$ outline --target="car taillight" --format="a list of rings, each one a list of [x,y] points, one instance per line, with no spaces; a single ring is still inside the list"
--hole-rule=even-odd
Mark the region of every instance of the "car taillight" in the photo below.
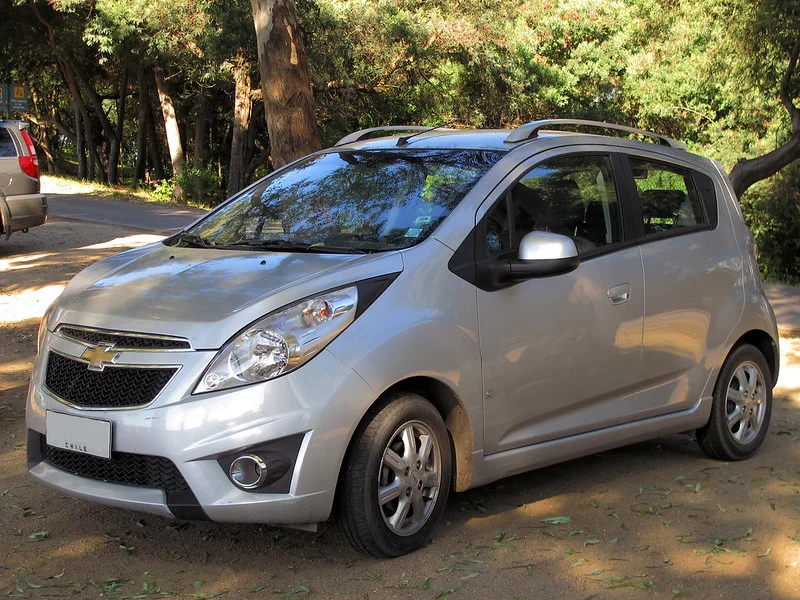
[[[20,167],[25,174],[34,179],[40,179],[38,159],[35,148],[28,132],[23,129],[20,132],[28,148],[29,156],[20,156],[19,161]]]

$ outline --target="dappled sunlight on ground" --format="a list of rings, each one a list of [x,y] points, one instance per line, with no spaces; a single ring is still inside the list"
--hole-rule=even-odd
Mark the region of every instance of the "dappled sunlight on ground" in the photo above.
[[[9,294],[0,294],[0,323],[12,323],[22,320],[33,318],[41,318],[48,307],[62,292],[65,286],[64,284],[55,284],[39,288],[25,289]]]
[[[134,248],[160,241],[164,239],[165,236],[148,234],[138,234],[124,237],[116,238],[107,242],[94,244],[80,248],[82,250],[118,249],[118,250]]]
[[[44,253],[42,254],[36,254],[20,256],[9,259],[0,260],[0,272],[26,269],[36,267],[39,261],[53,255],[52,253]]]
[[[785,393],[794,395],[794,401],[800,407],[800,338],[793,338],[791,339],[781,339],[780,347],[781,355],[781,364],[779,376],[775,392],[776,394]]]

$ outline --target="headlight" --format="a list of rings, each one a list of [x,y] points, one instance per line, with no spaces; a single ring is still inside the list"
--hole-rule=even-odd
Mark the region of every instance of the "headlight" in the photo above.
[[[47,323],[51,315],[54,311],[59,298],[61,297],[61,293],[59,296],[53,300],[44,313],[40,322],[37,334],[37,354],[42,350],[45,337],[47,330]]]
[[[253,324],[228,343],[214,359],[194,390],[194,394],[231,388],[271,379],[294,370],[311,359],[352,323],[356,314],[358,302],[358,293],[356,285],[335,291],[323,293],[299,302],[269,315]]]

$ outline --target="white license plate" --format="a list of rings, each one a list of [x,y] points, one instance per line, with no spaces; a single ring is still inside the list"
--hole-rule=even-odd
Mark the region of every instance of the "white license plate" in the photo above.
[[[54,447],[110,459],[111,455],[111,422],[68,415],[47,410],[46,417],[46,440],[47,444]]]

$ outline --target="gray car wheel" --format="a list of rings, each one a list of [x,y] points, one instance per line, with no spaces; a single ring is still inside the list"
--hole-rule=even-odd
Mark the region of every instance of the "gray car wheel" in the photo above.
[[[356,432],[341,476],[338,506],[338,522],[347,539],[356,549],[376,557],[394,557],[409,553],[425,545],[445,506],[451,483],[451,449],[448,434],[441,416],[431,404],[420,396],[409,393],[391,394],[374,408]]]
[[[769,368],[763,354],[752,345],[746,344],[737,348],[731,353],[721,369],[715,388],[711,415],[708,424],[696,432],[697,439],[702,449],[709,457],[721,460],[742,460],[750,457],[757,451],[766,436],[772,410],[772,385]]]

